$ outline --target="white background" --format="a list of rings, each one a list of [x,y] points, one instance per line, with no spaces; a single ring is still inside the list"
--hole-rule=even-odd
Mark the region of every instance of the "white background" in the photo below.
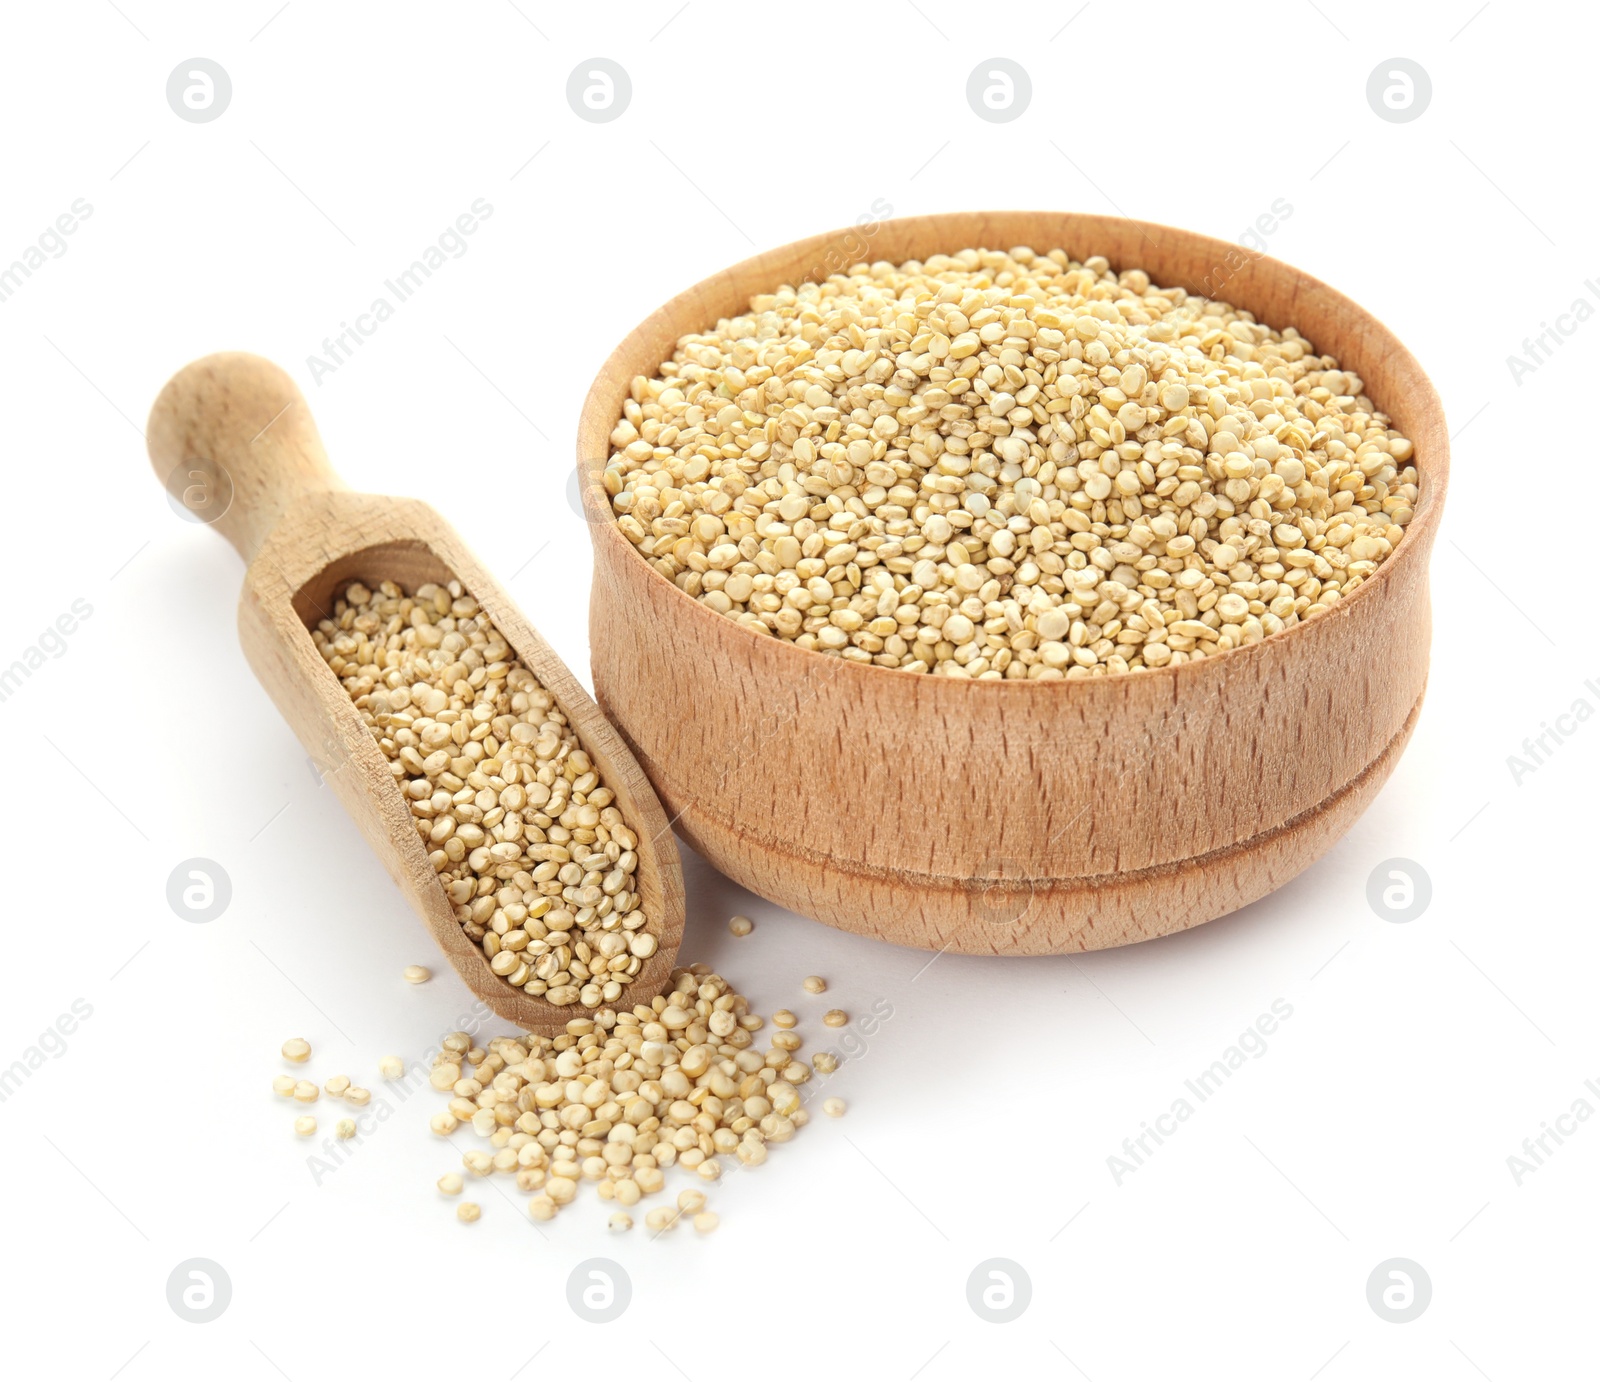
[[[93,215],[0,309],[8,596],[0,607],[0,663],[9,664],[79,598],[94,612],[3,706],[10,892],[0,991],[0,1067],[80,1000],[93,1014],[2,1105],[7,1353],[70,1379],[581,1375],[599,1367],[706,1381],[747,1365],[763,1376],[1172,1378],[1494,1378],[1564,1375],[1591,1353],[1600,1125],[1588,1122],[1518,1186],[1506,1159],[1600,1081],[1592,892],[1594,721],[1517,785],[1506,757],[1600,678],[1592,630],[1590,399],[1600,325],[1587,325],[1518,386],[1505,360],[1599,275],[1587,154],[1597,24],[1582,7],[1463,3],[1241,6],[880,4],[456,6],[82,3],[8,9],[0,78],[5,144],[0,265],[82,197]],[[625,332],[666,297],[755,250],[849,223],[882,198],[896,214],[1003,205],[1118,212],[1234,238],[1280,197],[1293,206],[1267,248],[1349,293],[1393,327],[1432,372],[1455,430],[1453,491],[1434,563],[1437,632],[1427,708],[1395,776],[1346,840],[1274,897],[1192,933],[1109,954],[1010,961],[929,957],[840,934],[752,899],[686,854],[691,909],[682,958],[713,963],[768,1009],[894,1012],[832,1085],[852,1106],[713,1190],[719,1234],[609,1237],[592,1194],[539,1230],[515,1193],[479,1183],[483,1221],[464,1228],[432,1184],[457,1158],[425,1128],[435,1096],[419,1093],[318,1185],[270,1084],[285,1037],[309,1037],[318,1079],[342,1070],[380,1090],[378,1056],[422,1053],[469,1003],[246,668],[233,629],[241,562],[218,534],[174,516],[144,459],[143,418],[165,378],[196,355],[240,347],[280,360],[307,391],[336,464],[354,487],[427,498],[454,524],[586,681],[588,535],[565,499],[576,414],[596,367]],[[480,196],[494,216],[350,361],[315,386],[306,359]],[[1268,1047],[1120,1186],[1106,1160],[1278,998],[1294,1007]],[[1034,103],[1014,124],[983,123],[965,103],[966,76],[987,53],[1024,63]],[[581,1323],[565,1303],[572,1267],[603,1254],[632,1276],[632,1306],[611,1326]],[[564,99],[568,73],[601,54],[632,74],[632,106],[613,124],[581,122]],[[1366,104],[1368,73],[1398,54],[1427,68],[1433,103],[1414,123],[1385,123]],[[198,55],[228,70],[234,97],[214,123],[184,123],[165,102],[168,73]],[[165,901],[168,873],[198,855],[227,869],[234,899],[212,924],[181,921]],[[1368,1273],[1391,1256],[1420,1262],[1434,1286],[1426,1314],[1397,1326],[1368,1307]],[[968,1273],[995,1256],[1027,1271],[1033,1301],[1013,1324],[983,1322],[965,1303]],[[166,1303],[167,1274],[193,1256],[226,1269],[233,1301],[213,1324],[184,1321]],[[1388,923],[1366,904],[1368,875],[1397,856],[1431,876],[1432,905],[1411,924]],[[834,980],[827,1000],[798,993],[809,972]],[[398,978],[411,961],[439,971],[417,990]],[[759,923],[741,942],[724,925],[738,909]]]

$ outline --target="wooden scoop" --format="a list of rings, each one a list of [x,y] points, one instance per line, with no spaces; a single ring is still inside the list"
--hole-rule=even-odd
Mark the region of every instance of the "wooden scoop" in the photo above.
[[[635,759],[565,665],[440,516],[421,501],[351,493],[331,468],[308,406],[289,376],[274,364],[247,353],[225,353],[198,360],[172,378],[153,405],[147,444],[155,472],[188,513],[218,527],[248,563],[239,606],[240,641],[251,666],[314,761],[327,767],[333,789],[467,986],[498,1015],[531,1031],[551,1034],[590,1011],[576,1004],[559,1007],[513,986],[492,972],[484,952],[462,931],[388,763],[342,684],[315,647],[309,629],[327,617],[348,583],[393,581],[409,593],[424,583],[458,580],[562,709],[638,841],[637,891],[659,948],[612,1007],[647,1003],[667,986],[684,923],[684,893],[678,853],[661,805]]]

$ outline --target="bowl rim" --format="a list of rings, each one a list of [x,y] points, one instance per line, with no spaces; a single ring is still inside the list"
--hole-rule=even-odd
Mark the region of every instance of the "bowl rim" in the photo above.
[[[627,363],[636,352],[636,342],[656,325],[666,326],[675,343],[684,334],[674,323],[692,316],[704,322],[704,301],[736,279],[763,275],[773,290],[809,280],[773,282],[773,263],[821,255],[847,241],[861,238],[861,225],[810,235],[747,257],[681,290],[631,328],[602,363],[583,401],[577,433],[576,460],[579,494],[598,562],[603,542],[635,563],[651,580],[682,601],[683,618],[703,620],[706,639],[728,627],[771,650],[767,656],[805,659],[792,665],[800,677],[832,663],[836,672],[897,678],[910,689],[923,685],[969,689],[929,693],[955,695],[1032,694],[1039,688],[1076,688],[1070,694],[1112,693],[1168,677],[1175,698],[1181,685],[1240,666],[1247,657],[1274,656],[1285,640],[1372,605],[1372,594],[1399,579],[1394,572],[1428,560],[1449,485],[1449,436],[1442,401],[1419,361],[1382,321],[1346,295],[1307,272],[1262,252],[1180,227],[1096,213],[1020,209],[940,212],[875,221],[875,234],[887,228],[928,239],[947,229],[1030,218],[1056,221],[1061,231],[1053,249],[1070,239],[1085,247],[1106,227],[1131,228],[1162,255],[1174,254],[1179,243],[1204,255],[1213,264],[1228,263],[1236,279],[1245,264],[1255,273],[1291,280],[1295,298],[1316,294],[1371,336],[1374,352],[1394,361],[1398,372],[1411,374],[1415,422],[1431,422],[1438,436],[1425,460],[1415,451],[1419,500],[1400,543],[1356,591],[1320,614],[1246,645],[1198,660],[1117,674],[1044,680],[910,675],[899,669],[830,656],[751,629],[714,611],[661,574],[621,532],[599,479],[611,451],[607,440],[604,457],[588,454],[587,434],[608,438],[621,409],[613,400],[615,380],[638,373]],[[899,262],[991,246],[970,242],[903,258]],[[1162,286],[1183,286],[1191,296],[1210,296],[1146,268]],[[1317,351],[1345,359],[1338,342],[1320,341]],[[1244,310],[1261,322],[1261,313],[1230,298],[1212,298]],[[842,261],[841,270],[862,261],[858,256]],[[1392,417],[1383,399],[1373,404]],[[991,240],[1006,240],[990,229]]]

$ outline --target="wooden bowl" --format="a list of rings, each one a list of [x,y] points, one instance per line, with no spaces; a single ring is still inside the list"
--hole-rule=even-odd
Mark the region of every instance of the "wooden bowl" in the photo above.
[[[642,765],[684,839],[729,877],[763,897],[832,925],[912,946],[985,954],[1054,954],[1131,943],[1197,925],[1263,897],[1322,856],[1370,803],[1402,753],[1422,706],[1430,641],[1428,560],[1447,487],[1448,441],[1441,403],[1418,362],[1380,322],[1324,283],[1278,261],[1211,237],[1111,216],[993,211],[906,218],[805,239],[740,263],[677,296],[632,331],[604,364],[585,402],[578,437],[580,488],[595,547],[590,636],[596,699]],[[1198,662],[1118,676],[1055,682],[972,681],[920,676],[824,656],[748,630],[707,608],[651,568],[615,525],[599,478],[633,377],[654,375],[682,336],[744,311],[751,297],[868,259],[898,262],[976,246],[1105,255],[1115,268],[1142,267],[1157,283],[1228,301],[1276,327],[1292,326],[1363,379],[1369,396],[1414,443],[1421,495],[1403,541],[1367,582],[1327,612],[1255,644]]]

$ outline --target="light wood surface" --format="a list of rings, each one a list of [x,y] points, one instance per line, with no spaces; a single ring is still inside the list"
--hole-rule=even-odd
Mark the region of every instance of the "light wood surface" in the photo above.
[[[338,679],[313,644],[308,628],[326,616],[348,582],[392,580],[409,591],[428,581],[460,580],[540,682],[554,695],[639,839],[637,876],[641,901],[660,948],[614,1006],[647,1002],[665,987],[674,964],[685,920],[683,886],[677,850],[661,806],[640,767],[569,670],[442,518],[422,502],[349,492],[330,467],[314,422],[293,381],[280,368],[251,354],[217,354],[189,365],[169,382],[154,405],[147,433],[156,476],[182,489],[180,463],[207,461],[232,477],[233,503],[215,523],[248,562],[239,608],[239,637],[253,669],[400,889],[468,985],[496,1014],[533,1032],[556,1033],[587,1009],[552,1006],[494,976],[481,949],[463,934],[387,762]]]
[[[595,550],[590,641],[596,697],[646,770],[684,838],[732,879],[787,908],[843,928],[922,948],[997,954],[1053,953],[1127,944],[1202,923],[1264,896],[1321,856],[1369,804],[1402,752],[1422,706],[1430,639],[1428,561],[1446,490],[1449,446],[1441,402],[1417,361],[1380,322],[1321,281],[1229,242],[1124,218],[1037,212],[942,214],[880,223],[856,257],[899,262],[972,246],[1106,255],[1116,269],[1143,267],[1159,283],[1230,301],[1276,327],[1292,326],[1363,378],[1368,393],[1414,443],[1422,493],[1404,541],[1368,582],[1327,614],[1219,658],[1118,677],[1046,683],[945,680],[845,662],[752,633],[695,601],[648,565],[614,524],[599,478],[631,379],[656,373],[681,336],[743,311],[752,296],[849,264],[861,229],[816,236],[747,260],[685,292],[645,319],[605,362],[583,407],[578,442],[580,485]]]

